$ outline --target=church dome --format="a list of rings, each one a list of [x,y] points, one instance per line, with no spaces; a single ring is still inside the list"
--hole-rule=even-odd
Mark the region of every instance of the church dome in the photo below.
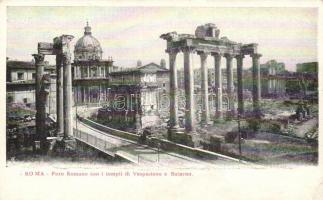
[[[74,52],[74,60],[101,60],[102,56],[102,50],[101,46],[99,42],[96,38],[92,36],[91,29],[91,27],[87,24],[85,27],[84,36],[82,37],[76,42]]]

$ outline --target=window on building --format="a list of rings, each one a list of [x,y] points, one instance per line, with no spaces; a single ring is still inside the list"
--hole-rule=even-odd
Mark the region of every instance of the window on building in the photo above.
[[[35,80],[36,78],[36,73],[32,73],[32,79]]]
[[[18,72],[17,75],[18,80],[24,80],[24,73],[22,72]]]
[[[163,83],[163,87],[166,87],[166,83]]]
[[[97,67],[93,67],[92,70],[92,77],[97,77]]]
[[[28,98],[23,98],[23,101],[25,104],[28,103]]]

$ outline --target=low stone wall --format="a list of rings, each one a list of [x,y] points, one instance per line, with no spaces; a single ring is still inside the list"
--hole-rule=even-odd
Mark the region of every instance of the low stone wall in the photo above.
[[[88,125],[101,131],[106,132],[112,135],[126,139],[137,142],[138,141],[140,136],[135,134],[119,130],[111,128],[95,122],[91,120],[80,117],[79,116],[79,120],[84,123]]]
[[[200,158],[208,158],[224,160],[229,160],[235,162],[239,162],[239,160],[231,157],[216,153],[205,150],[192,147],[172,142],[168,140],[151,137],[147,140],[147,144],[150,146],[155,147],[157,148],[160,144],[160,148],[169,151],[175,152],[189,157]],[[243,162],[241,163],[245,163],[247,162]]]
[[[191,147],[173,142],[165,139],[161,139],[153,137],[146,137],[145,144],[149,145],[147,146],[158,148],[158,146],[162,149],[168,151],[173,152],[190,157],[201,158],[210,158],[215,159],[226,160],[234,162],[239,162],[239,160],[231,157],[216,153],[201,149]],[[133,141],[138,142],[140,141],[140,136],[135,134],[111,128],[97,123],[85,118],[79,117],[79,120],[88,125],[101,131],[106,132],[112,135]],[[247,162],[243,162],[241,163],[245,163]]]

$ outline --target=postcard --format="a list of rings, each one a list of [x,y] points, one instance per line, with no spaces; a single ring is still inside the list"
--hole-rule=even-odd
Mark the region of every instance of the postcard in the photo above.
[[[4,47],[2,53],[3,108],[2,145],[3,165],[0,171],[4,178],[0,185],[0,199],[173,199],[323,199],[323,183],[319,160],[320,155],[319,62],[321,56],[321,4],[313,1],[291,7],[276,2],[250,5],[250,1],[213,4],[207,1],[198,5],[191,1],[186,4],[131,2],[99,2],[95,6],[90,2],[36,3],[8,2],[1,3]]]

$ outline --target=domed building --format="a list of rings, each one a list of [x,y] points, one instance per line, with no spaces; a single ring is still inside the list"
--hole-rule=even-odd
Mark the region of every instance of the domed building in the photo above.
[[[101,46],[99,42],[96,38],[92,36],[91,28],[87,22],[84,33],[84,36],[80,38],[77,42],[75,46],[74,53],[74,60],[101,60],[102,58],[102,50]]]
[[[92,35],[91,28],[87,22],[86,26],[84,28],[84,35],[79,39],[77,41],[75,45],[74,52],[73,75],[74,94],[75,104],[84,104],[99,103],[107,101],[107,93],[109,77],[109,73],[113,70],[113,62],[111,57],[107,60],[102,60],[102,54],[103,52],[99,41]]]
[[[74,100],[77,105],[91,105],[105,107],[100,110],[99,115],[113,124],[126,122],[127,126],[137,130],[156,124],[159,120],[158,111],[161,106],[160,100],[162,95],[169,90],[168,71],[165,67],[165,61],[162,62],[162,66],[152,63],[142,66],[141,60],[136,67],[122,69],[114,65],[111,57],[107,60],[102,59],[103,52],[100,43],[92,34],[91,28],[88,23],[84,28],[84,35],[76,42],[74,51],[73,76]]]

